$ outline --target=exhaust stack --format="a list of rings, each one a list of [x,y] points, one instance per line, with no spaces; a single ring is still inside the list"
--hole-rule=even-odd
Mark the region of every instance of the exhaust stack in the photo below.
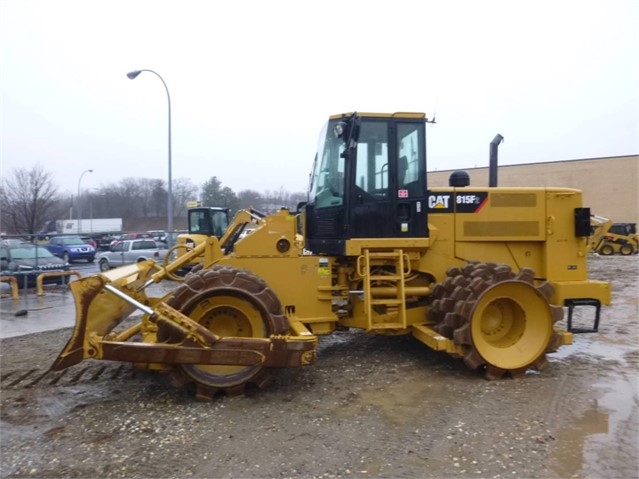
[[[497,185],[498,154],[498,147],[500,143],[505,139],[501,134],[497,134],[491,142],[490,144],[489,161],[489,187],[496,187]]]

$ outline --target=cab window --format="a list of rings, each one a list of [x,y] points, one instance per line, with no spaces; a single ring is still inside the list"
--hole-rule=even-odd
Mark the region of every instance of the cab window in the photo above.
[[[359,188],[372,195],[379,198],[384,198],[388,196],[389,180],[388,145],[387,122],[363,121],[360,130],[357,147],[356,170],[355,183]]]
[[[421,146],[423,141],[422,136],[423,129],[420,125],[412,123],[399,123],[397,129],[397,150],[398,165],[397,180],[398,190],[407,192],[412,196],[421,195],[425,194],[425,159],[423,155]]]
[[[317,208],[322,208],[342,205],[344,193],[344,180],[345,162],[342,154],[345,149],[343,138],[334,138],[332,130],[325,127],[320,138],[320,146],[316,159],[312,176],[310,194]]]

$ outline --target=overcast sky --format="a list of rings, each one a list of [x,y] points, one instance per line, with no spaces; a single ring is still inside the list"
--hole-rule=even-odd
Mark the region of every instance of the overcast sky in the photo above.
[[[635,154],[639,153],[639,0],[580,1],[343,1],[321,0],[295,1],[54,1],[0,0],[1,175],[38,164],[51,174],[60,191],[76,194],[81,171],[94,169],[82,177],[81,189],[105,187],[127,177],[168,179],[168,101],[161,79],[146,71],[132,81],[125,74],[134,69],[151,69],[162,75],[171,97],[173,179],[189,177],[197,186],[213,176],[237,192],[245,189],[305,191],[320,129],[330,114],[354,111],[424,111],[438,123],[428,128],[429,171],[487,166],[490,140],[499,132],[505,139],[498,152],[501,165]]]

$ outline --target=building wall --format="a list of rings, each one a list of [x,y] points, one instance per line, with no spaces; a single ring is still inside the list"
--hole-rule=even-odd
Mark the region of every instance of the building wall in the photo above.
[[[497,178],[498,186],[511,187],[531,187],[535,186],[576,188],[583,190],[584,206],[590,207],[591,213],[609,218],[616,222],[629,222],[639,224],[639,155],[624,156],[515,165],[499,166]],[[470,186],[488,186],[489,172],[488,167],[466,169],[470,177]],[[448,186],[448,177],[454,170],[428,172],[429,187]]]

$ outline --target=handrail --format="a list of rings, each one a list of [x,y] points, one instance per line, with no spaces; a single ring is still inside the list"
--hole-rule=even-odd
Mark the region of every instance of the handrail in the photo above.
[[[78,280],[82,277],[79,271],[68,271],[45,272],[38,275],[36,280],[37,292],[37,296],[44,296],[43,281],[45,277],[65,276],[69,276],[76,275]]]

